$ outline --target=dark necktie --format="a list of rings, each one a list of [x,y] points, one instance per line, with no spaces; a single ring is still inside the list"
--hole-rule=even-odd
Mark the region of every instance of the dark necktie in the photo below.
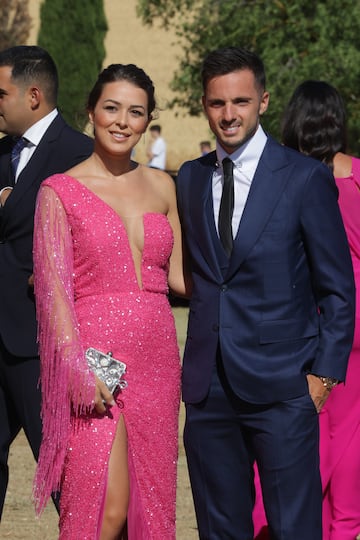
[[[27,141],[25,138],[21,137],[16,140],[16,142],[13,147],[11,154],[11,165],[14,182],[15,184],[15,180],[17,168],[19,163],[20,157],[21,152],[26,145],[27,145]]]
[[[233,167],[233,162],[227,157],[222,160],[224,180],[220,205],[218,225],[219,235],[224,248],[228,256],[230,256],[233,245],[232,224],[232,220],[234,205],[234,190]]]

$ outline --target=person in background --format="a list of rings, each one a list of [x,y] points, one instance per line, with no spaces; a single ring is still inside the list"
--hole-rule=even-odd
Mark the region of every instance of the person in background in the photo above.
[[[193,290],[190,302],[188,330],[183,362],[183,396],[186,406],[184,438],[200,540],[252,540],[254,533],[252,514],[254,499],[254,460],[258,465],[271,540],[322,540],[322,500],[319,459],[318,415],[335,384],[344,380],[353,338],[355,297],[353,271],[346,235],[337,202],[337,190],[331,173],[326,165],[279,144],[263,131],[259,120],[268,107],[264,65],[256,54],[240,47],[226,47],[208,53],[202,67],[203,107],[216,140],[216,151],[182,165],[177,178],[178,207],[192,270]]]
[[[96,539],[113,540],[120,538],[126,526],[129,539],[175,540],[176,469],[178,445],[178,414],[180,394],[180,362],[174,320],[167,296],[169,286],[177,293],[186,293],[182,267],[182,246],[174,183],[167,173],[140,165],[131,159],[132,150],[148,127],[155,109],[154,84],[143,70],[134,65],[112,64],[102,71],[89,95],[87,108],[95,136],[94,152],[88,159],[65,173],[52,176],[43,183],[39,193],[35,221],[34,241],[35,291],[38,312],[43,402],[44,433],[35,482],[35,497],[38,512],[42,509],[52,491],[61,487],[60,510],[60,540]],[[114,358],[125,362],[127,387],[112,394],[101,380],[90,371],[84,353],[90,346],[103,353],[111,351]]]
[[[147,165],[152,168],[156,168],[161,170],[165,170],[166,166],[166,149],[167,151],[166,143],[164,139],[161,135],[161,126],[157,124],[153,124],[149,129],[150,135],[151,137],[147,152],[147,156],[149,160]]]
[[[44,178],[54,173],[66,170],[90,155],[93,145],[92,139],[76,131],[67,125],[57,109],[58,79],[57,69],[53,60],[46,50],[36,46],[15,46],[0,52],[0,131],[7,135],[0,140],[0,517],[3,509],[9,476],[8,463],[9,447],[22,427],[36,460],[38,458],[41,436],[39,368],[35,306],[33,289],[29,280],[33,272],[32,249],[35,202],[38,190]]]
[[[211,146],[210,141],[201,141],[200,144],[200,151],[202,156],[206,155],[207,154],[211,151]]]
[[[327,82],[315,80],[307,80],[296,88],[285,111],[282,127],[282,139],[284,144],[324,163],[334,175],[339,194],[339,204],[347,235],[353,266],[357,293],[356,298],[356,314],[355,337],[349,361],[345,384],[340,385],[333,390],[320,414],[320,460],[323,489],[323,540],[354,540],[360,533],[360,504],[359,499],[360,477],[360,394],[359,390],[360,370],[360,180],[360,159],[347,153],[347,135],[345,106],[337,90]]]

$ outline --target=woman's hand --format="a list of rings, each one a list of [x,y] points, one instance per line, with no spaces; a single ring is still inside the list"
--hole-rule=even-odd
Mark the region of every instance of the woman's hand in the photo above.
[[[111,407],[115,405],[115,402],[113,396],[109,390],[104,382],[100,380],[96,375],[95,377],[95,407],[96,411],[100,414],[104,414],[107,407]]]

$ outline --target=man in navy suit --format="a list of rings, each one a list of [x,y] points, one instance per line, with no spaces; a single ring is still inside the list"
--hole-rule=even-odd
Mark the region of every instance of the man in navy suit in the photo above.
[[[185,444],[200,538],[204,540],[253,540],[252,510],[254,501],[253,466],[257,461],[271,538],[275,540],[321,540],[321,490],[318,448],[318,414],[333,386],[344,379],[353,337],[354,317],[354,282],[348,245],[337,203],[337,192],[333,178],[326,166],[280,145],[264,133],[259,121],[268,106],[269,96],[265,86],[264,65],[258,56],[241,48],[230,47],[210,52],[204,62],[202,72],[204,110],[216,139],[216,151],[184,164],[178,173],[177,186],[180,215],[192,267],[193,287],[183,365],[183,398],[186,404]]]
[[[41,182],[53,173],[62,172],[88,157],[92,150],[92,140],[68,126],[57,110],[58,75],[55,63],[46,51],[36,46],[17,46],[0,52],[0,131],[8,135],[0,140],[0,362],[0,518],[2,513],[8,480],[8,459],[9,447],[22,427],[37,460],[41,438],[39,363],[37,341],[37,330],[33,289],[31,285],[33,224],[36,197]],[[12,150],[20,137],[24,137],[22,148],[17,156],[12,155]]]

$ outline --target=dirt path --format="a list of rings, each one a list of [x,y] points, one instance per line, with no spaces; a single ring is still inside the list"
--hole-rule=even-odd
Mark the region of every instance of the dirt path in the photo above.
[[[31,488],[35,465],[33,458],[23,433],[21,432],[12,446],[9,459],[10,473],[10,478],[2,521],[0,527],[0,540],[57,540],[57,514],[50,502],[40,519],[35,518],[33,506],[30,498]],[[179,447],[178,477],[177,514],[177,540],[197,540],[196,527],[193,506],[181,436],[180,436]],[[186,308],[176,307],[174,311],[178,333],[180,350],[183,348],[186,325],[187,312]],[[184,415],[183,407],[181,407],[179,426],[180,435],[182,434]]]

